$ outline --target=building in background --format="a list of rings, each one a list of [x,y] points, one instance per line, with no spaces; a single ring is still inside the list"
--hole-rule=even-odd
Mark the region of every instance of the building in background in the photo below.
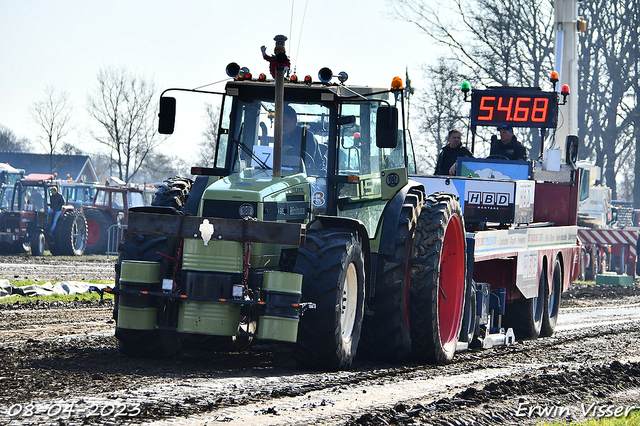
[[[25,174],[36,173],[46,173],[57,174],[57,177],[64,180],[71,179],[77,182],[98,182],[98,176],[89,155],[62,155],[36,154],[17,152],[0,152],[0,163],[7,163],[19,169],[23,169]]]

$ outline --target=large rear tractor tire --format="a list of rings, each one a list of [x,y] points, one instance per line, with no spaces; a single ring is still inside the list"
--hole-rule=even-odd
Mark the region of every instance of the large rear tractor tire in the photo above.
[[[364,318],[361,339],[358,349],[358,356],[364,359],[373,360],[399,361],[409,356],[411,351],[411,339],[409,329],[409,270],[414,234],[418,216],[424,200],[422,192],[411,192],[406,196],[401,210],[394,241],[395,251],[393,255],[379,255],[377,262],[376,294],[368,302],[368,309],[374,313]]]
[[[429,196],[421,210],[415,235],[411,261],[410,290],[410,331],[413,356],[420,362],[443,364],[450,362],[454,356],[460,331],[466,285],[466,243],[463,217],[459,203],[453,195],[445,193],[437,193]]]
[[[554,267],[550,292],[547,285],[545,288],[545,293],[543,319],[540,333],[540,337],[548,337],[552,336],[555,330],[557,322],[561,297],[562,281],[562,267],[560,261],[556,259]]]
[[[547,281],[546,274],[546,268],[543,267],[542,273],[539,280],[538,287],[538,293],[536,297],[508,304],[506,306],[504,321],[505,328],[513,328],[516,340],[532,340],[538,338],[540,335],[543,319]]]
[[[114,223],[106,214],[99,210],[94,209],[90,209],[85,211],[85,214],[87,222],[87,246],[85,252],[87,254],[105,254],[107,250],[109,228]]]
[[[365,283],[364,252],[361,237],[355,232],[342,229],[329,228],[311,231],[307,234],[305,246],[299,249],[297,264],[294,271],[303,275],[302,301],[316,303],[316,309],[307,310],[300,318],[297,342],[295,349],[295,356],[300,363],[315,368],[325,370],[338,370],[350,367],[355,357],[360,337],[364,313]]]
[[[178,177],[173,177],[165,180],[159,187],[152,201],[151,206],[157,206],[172,207],[179,211],[183,211],[193,184],[192,180],[188,178]]]
[[[80,256],[84,254],[86,248],[87,234],[87,225],[85,216],[82,211],[68,210],[58,219],[56,227],[53,232],[54,234],[54,242],[49,244],[52,255],[59,255]]]

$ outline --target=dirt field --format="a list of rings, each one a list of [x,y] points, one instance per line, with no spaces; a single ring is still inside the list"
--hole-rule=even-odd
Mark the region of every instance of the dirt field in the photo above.
[[[640,287],[574,286],[563,298],[558,330],[554,337],[519,343],[511,347],[459,352],[450,366],[356,362],[351,371],[328,373],[306,370],[295,365],[288,346],[260,344],[243,353],[225,354],[186,350],[173,360],[147,360],[127,358],[118,352],[110,302],[32,303],[25,305],[0,305],[0,361],[0,424],[23,425],[152,424],[311,425],[382,425],[386,424],[483,425],[534,425],[543,419],[576,420],[591,416],[614,416],[640,407]],[[0,278],[27,277],[38,280],[113,279],[113,260],[100,259],[20,258],[1,258]]]

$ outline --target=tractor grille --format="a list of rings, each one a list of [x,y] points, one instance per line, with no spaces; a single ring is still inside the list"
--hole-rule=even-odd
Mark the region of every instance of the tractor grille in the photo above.
[[[241,219],[246,217],[250,217],[254,218],[257,217],[258,209],[258,203],[254,202],[232,201],[205,200],[203,204],[203,217],[214,217],[230,219]]]
[[[20,216],[7,216],[9,217],[5,217],[4,226],[4,228],[0,231],[7,232],[18,232],[18,231],[20,227]]]

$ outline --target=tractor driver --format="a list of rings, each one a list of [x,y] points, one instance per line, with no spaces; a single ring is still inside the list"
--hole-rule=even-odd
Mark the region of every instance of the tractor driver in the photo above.
[[[52,234],[54,230],[58,219],[62,212],[62,207],[65,203],[64,197],[58,193],[57,187],[50,187],[50,207],[48,211],[47,223],[49,223],[51,215],[53,215],[52,223],[48,233]]]
[[[291,155],[300,156],[304,162],[307,169],[316,173],[325,168],[324,163],[324,158],[321,153],[314,134],[305,127],[297,125],[297,113],[290,105],[285,105],[283,113],[283,130],[282,155]]]

